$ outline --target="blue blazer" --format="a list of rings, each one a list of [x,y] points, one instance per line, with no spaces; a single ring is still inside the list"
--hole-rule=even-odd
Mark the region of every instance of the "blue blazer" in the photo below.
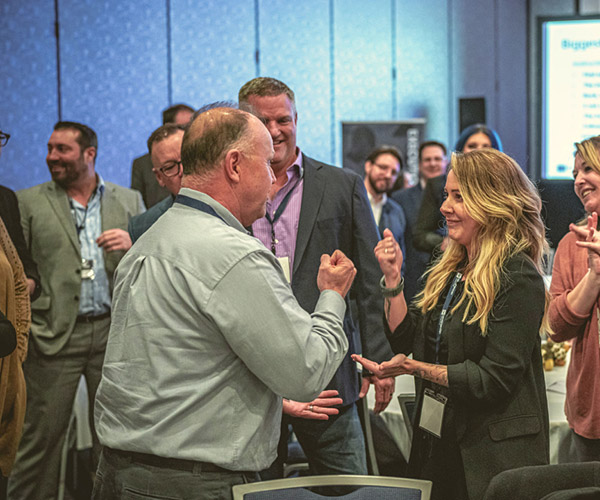
[[[407,226],[407,220],[403,208],[396,202],[389,197],[386,203],[382,208],[382,211],[379,223],[379,228],[380,236],[383,237],[383,231],[387,228],[391,230],[396,240],[400,246],[404,255],[406,255],[405,233]]]
[[[321,255],[339,249],[353,261],[358,272],[351,290],[346,298],[347,308],[344,320],[344,328],[349,340],[349,351],[327,389],[337,389],[346,406],[358,400],[359,378],[356,365],[349,356],[353,353],[361,353],[368,358],[379,362],[392,358],[392,352],[383,330],[383,301],[379,288],[381,272],[373,251],[379,239],[379,235],[371,210],[362,178],[350,171],[325,164],[303,155],[304,177],[302,201],[292,275],[292,288],[299,303],[308,312],[313,313],[320,294],[317,284],[317,277]],[[353,317],[350,306],[350,299],[356,301],[358,317]]]
[[[414,245],[414,234],[416,227],[424,191],[419,182],[418,184],[408,189],[397,191],[392,194],[392,199],[398,203],[403,208],[407,221],[407,227],[405,233],[405,241],[406,247],[404,272],[405,284],[404,296],[409,303],[423,286],[421,278],[428,266],[431,256],[430,252],[424,252],[416,249]]]
[[[128,229],[132,242],[135,243],[156,221],[161,216],[173,205],[174,198],[171,194],[166,198],[165,198],[149,209],[145,212],[135,216],[129,220]]]

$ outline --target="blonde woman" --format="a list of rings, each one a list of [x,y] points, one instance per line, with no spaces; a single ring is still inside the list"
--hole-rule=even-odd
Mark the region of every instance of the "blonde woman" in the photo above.
[[[374,250],[384,275],[382,285],[390,344],[397,355],[389,361],[379,364],[354,356],[365,367],[380,377],[409,374],[416,377],[417,407],[409,469],[413,476],[432,480],[434,499],[481,499],[494,475],[504,470],[521,466],[548,463],[548,419],[539,332],[545,322],[546,293],[540,271],[542,256],[547,248],[544,226],[540,217],[541,201],[535,188],[513,159],[496,150],[483,149],[469,153],[453,155],[445,189],[446,199],[441,208],[447,224],[450,243],[440,259],[428,273],[424,290],[408,308],[402,292],[401,266],[403,258],[398,245],[388,232]]]
[[[567,393],[565,408],[567,419],[574,434],[575,450],[579,461],[600,461],[600,387],[598,383],[600,371],[599,328],[600,280],[600,235],[597,221],[600,210],[600,135],[576,144],[576,152],[574,164],[574,189],[588,214],[587,219],[580,225],[571,224],[569,233],[560,241],[555,255],[551,286],[552,300],[549,311],[550,322],[554,332],[551,337],[557,341],[572,340],[573,346],[567,377]]]

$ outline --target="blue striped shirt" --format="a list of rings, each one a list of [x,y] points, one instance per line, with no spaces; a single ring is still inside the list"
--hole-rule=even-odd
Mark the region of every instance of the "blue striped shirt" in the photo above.
[[[97,187],[88,202],[87,208],[73,199],[69,198],[70,207],[80,244],[81,258],[93,261],[94,279],[82,279],[78,314],[83,315],[99,315],[110,311],[111,301],[109,283],[104,264],[103,251],[96,242],[102,231],[101,202],[105,187],[102,177],[97,173]],[[82,276],[84,275],[82,263]]]

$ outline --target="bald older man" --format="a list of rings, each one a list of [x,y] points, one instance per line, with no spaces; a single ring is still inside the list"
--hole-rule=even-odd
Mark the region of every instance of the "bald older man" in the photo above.
[[[150,228],[125,257],[117,272],[113,315],[104,368],[95,408],[96,429],[103,447],[93,498],[114,500],[132,494],[170,498],[231,498],[231,486],[251,480],[275,459],[283,397],[305,402],[314,399],[331,379],[349,347],[342,326],[345,309],[344,298],[357,271],[340,250],[322,257],[317,284],[322,293],[314,314],[307,314],[298,304],[275,256],[244,229],[264,215],[266,202],[274,177],[270,164],[274,152],[271,137],[263,124],[249,113],[229,108],[217,108],[198,115],[185,133],[182,146],[183,177],[181,189],[172,207]]]

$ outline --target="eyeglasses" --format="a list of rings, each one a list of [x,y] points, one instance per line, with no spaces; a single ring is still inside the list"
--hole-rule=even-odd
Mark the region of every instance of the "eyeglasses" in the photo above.
[[[0,146],[3,147],[7,144],[10,138],[10,134],[0,131]]]
[[[399,175],[401,169],[396,170],[392,167],[374,162],[371,163],[381,170],[390,170],[392,171],[392,175]]]
[[[156,172],[157,170],[167,177],[172,177],[178,175],[182,164],[181,160],[176,162],[172,162],[165,165],[157,169],[152,170]]]

